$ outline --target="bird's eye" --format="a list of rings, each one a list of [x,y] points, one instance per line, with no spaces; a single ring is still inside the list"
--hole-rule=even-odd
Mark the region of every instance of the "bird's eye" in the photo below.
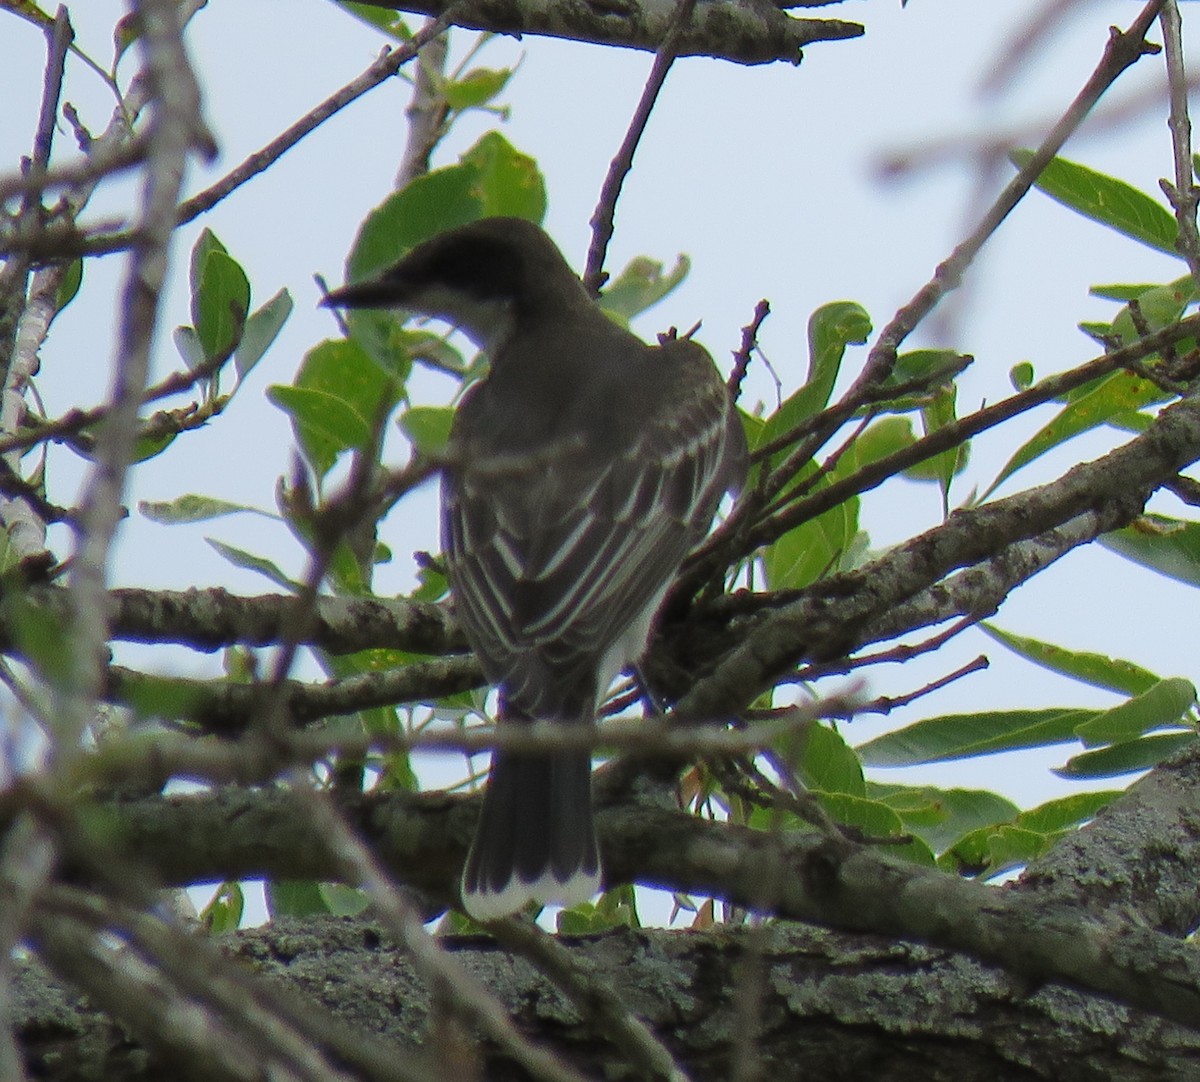
[[[480,298],[508,297],[516,293],[521,273],[521,258],[511,246],[476,239],[468,243],[457,244],[443,250],[431,270],[431,277],[453,288],[462,290]]]

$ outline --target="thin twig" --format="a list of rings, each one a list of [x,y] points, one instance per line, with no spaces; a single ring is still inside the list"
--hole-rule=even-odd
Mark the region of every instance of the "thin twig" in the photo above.
[[[228,174],[203,191],[179,205],[177,223],[184,224],[206,212],[252,178],[265,170],[302,139],[345,107],[394,75],[428,43],[450,26],[461,3],[452,3],[435,19],[428,22],[404,46],[383,54],[362,74],[335,92],[295,122],[273,140],[251,155]]]
[[[631,169],[636,149],[643,135],[652,110],[675,58],[681,37],[692,15],[697,0],[678,0],[668,31],[657,51],[650,73],[622,144],[610,165],[591,220],[592,240],[588,250],[583,281],[590,293],[598,294],[604,282],[604,261],[614,228],[615,209],[625,178]]]
[[[742,384],[747,373],[751,357],[757,346],[758,333],[770,310],[769,302],[763,298],[756,305],[751,322],[742,328],[741,344],[734,355],[734,365],[727,382],[727,386],[731,396],[735,402],[739,398]]]
[[[869,490],[901,471],[958,446],[977,435],[1034,407],[1056,399],[1068,391],[1157,352],[1167,345],[1200,332],[1200,316],[1191,316],[1127,347],[1095,359],[1069,372],[1047,378],[1027,390],[942,427],[929,435],[800,500],[756,525],[748,537],[755,547],[767,543],[852,496]]]
[[[1194,180],[1191,141],[1191,125],[1188,109],[1188,91],[1183,52],[1181,19],[1176,0],[1166,0],[1161,11],[1160,21],[1164,36],[1164,53],[1169,85],[1170,109],[1168,124],[1171,135],[1174,169],[1174,182],[1161,181],[1161,186],[1172,205],[1178,226],[1177,248],[1186,260],[1194,282],[1200,289],[1200,234],[1197,230],[1197,206],[1199,193]]]
[[[1145,36],[1166,0],[1149,0],[1127,31],[1121,32],[1114,27],[1099,64],[1062,117],[994,202],[976,228],[936,269],[933,276],[893,318],[880,334],[870,352],[864,369],[847,394],[852,399],[864,387],[882,381],[893,368],[899,346],[945,295],[958,287],[967,269],[987,241],[1031,188],[1038,177],[1089,114],[1099,99],[1121,74],[1143,56],[1158,50],[1145,41]]]
[[[73,610],[71,645],[63,679],[55,683],[58,737],[51,754],[69,759],[78,752],[79,739],[100,696],[107,657],[106,580],[111,546],[122,512],[122,496],[138,430],[138,414],[149,371],[151,346],[158,323],[160,299],[167,275],[169,245],[186,161],[193,147],[207,154],[216,150],[201,118],[200,92],[183,41],[183,10],[172,0],[141,0],[133,5],[143,31],[140,41],[152,96],[147,161],[138,236],[122,289],[117,359],[106,422],[100,432],[79,515],[81,527],[69,582]]]
[[[864,704],[862,712],[885,714],[911,703],[920,698],[938,691],[967,676],[989,668],[990,662],[986,655],[979,656],[950,673],[923,686],[905,695],[897,696],[881,696]]]

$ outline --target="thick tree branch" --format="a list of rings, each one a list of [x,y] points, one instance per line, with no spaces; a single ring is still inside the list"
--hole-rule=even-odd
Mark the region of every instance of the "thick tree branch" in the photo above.
[[[1138,1082],[1191,1077],[1200,1051],[1200,1039],[1181,1027],[1057,987],[1020,988],[1002,971],[916,944],[779,924],[760,931],[765,996],[756,1047],[763,1078],[870,1079],[874,1082]],[[736,928],[705,934],[642,929],[566,940],[566,948],[653,1028],[696,1082],[726,1082],[738,1030],[739,981],[747,959],[748,936]],[[388,944],[376,922],[329,920],[302,923],[286,920],[227,940],[227,949],[267,978],[321,1004],[355,1028],[387,1042],[397,1063],[421,1064],[438,1006],[400,949]],[[17,1032],[27,1059],[44,1082],[74,1082],[107,1053],[110,1071],[129,1053],[124,1033],[35,965],[23,962],[17,985]],[[493,988],[525,1030],[596,1078],[610,1061],[608,1044],[534,969],[487,940],[473,937],[447,941],[461,962]],[[136,1076],[139,1082],[176,1082],[177,1068],[150,1062]],[[484,1069],[488,1078],[510,1078],[511,1065],[490,1053]]]
[[[627,802],[602,808],[598,824],[609,884],[633,880],[691,894],[720,897],[749,908],[847,931],[900,936],[996,962],[1012,973],[1034,981],[1056,981],[1095,992],[1200,1029],[1200,961],[1186,943],[1121,919],[1136,903],[1138,864],[1124,863],[1125,877],[1115,875],[1120,853],[1108,846],[1103,890],[1094,889],[1098,869],[1092,872],[1090,912],[1080,912],[1034,882],[1027,888],[1000,890],[893,858],[878,847],[831,841],[814,833],[769,834],[703,820],[683,813]],[[168,884],[233,877],[327,879],[336,869],[322,846],[313,846],[291,796],[284,792],[231,791],[101,805],[88,813],[125,852],[134,853]],[[425,796],[374,793],[345,805],[346,817],[395,877],[433,898],[447,898],[454,889],[469,834],[474,801],[434,794]],[[1188,841],[1200,810],[1197,786],[1177,786],[1171,803],[1153,820],[1161,840],[1183,831]],[[1200,846],[1189,839],[1177,878],[1196,877]],[[1137,791],[1114,804],[1113,823],[1126,816],[1123,801],[1144,802],[1146,793]],[[1184,783],[1198,767],[1190,761],[1172,766]],[[1195,898],[1190,912],[1176,914],[1180,925],[1196,924]]]
[[[668,32],[676,5],[672,0],[467,0],[453,6],[452,20],[457,26],[512,35],[537,34],[656,52]],[[764,0],[708,0],[698,5],[689,26],[683,32],[676,54],[680,56],[703,55],[750,65],[779,60],[799,63],[802,47],[815,42],[853,38],[864,34],[862,24],[844,21],[796,18]],[[363,0],[373,5],[437,17],[450,8],[439,0]]]

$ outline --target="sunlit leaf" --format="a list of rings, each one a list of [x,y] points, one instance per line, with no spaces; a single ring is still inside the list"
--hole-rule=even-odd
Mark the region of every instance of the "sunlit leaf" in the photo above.
[[[55,314],[60,313],[76,296],[82,284],[83,272],[83,261],[80,257],[70,261],[66,266],[55,300]]]
[[[220,886],[212,899],[199,914],[200,923],[213,935],[222,935],[236,930],[240,925],[244,910],[244,895],[240,884],[235,881],[227,881]]]
[[[866,791],[862,768],[857,756],[837,731],[830,726],[814,722],[781,737],[774,746],[781,758],[790,765],[807,788],[863,796]]]
[[[514,216],[541,223],[546,211],[547,199],[545,183],[534,159],[513,147],[499,132],[492,131],[485,134],[460,158],[464,166],[473,166],[477,172],[476,189],[481,199],[485,216]]]
[[[1032,386],[1035,380],[1035,373],[1034,366],[1029,362],[1020,362],[1010,369],[1010,382],[1016,392],[1022,392]]]
[[[868,785],[867,795],[888,805],[900,815],[906,829],[918,835],[936,852],[942,852],[969,833],[986,826],[1015,821],[1020,810],[1012,801],[987,790],[945,789],[929,786],[912,786],[890,785],[873,782]]]
[[[267,880],[264,884],[264,892],[268,913],[273,921],[284,917],[305,918],[328,915],[332,913],[328,900],[322,890],[322,884],[312,881],[293,881]]]
[[[307,460],[319,477],[323,477],[332,467],[338,456],[346,450],[367,448],[399,397],[398,385],[352,340],[339,339],[322,342],[308,352],[292,386],[274,386],[268,389],[268,398],[291,416],[297,440]]]
[[[1034,808],[1020,813],[1016,820],[1017,824],[1024,828],[1048,834],[1078,827],[1093,818],[1104,807],[1123,794],[1118,790],[1111,790],[1073,794],[1069,796],[1048,801]]]

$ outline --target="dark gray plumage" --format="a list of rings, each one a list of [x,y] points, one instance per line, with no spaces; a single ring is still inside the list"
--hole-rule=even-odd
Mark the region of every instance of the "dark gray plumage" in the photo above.
[[[650,347],[603,315],[543,230],[524,220],[497,217],[476,222],[423,243],[379,278],[329,294],[329,305],[400,308],[439,317],[462,328],[490,356],[491,374],[465,394],[451,434],[454,465],[442,479],[443,542],[457,614],[489,680],[501,688],[504,723],[544,719],[589,725],[614,676],[643,654],[653,618],[684,556],[708,530],[720,500],[745,478],[746,449],[740,421],[705,349],[685,339]],[[484,920],[516,911],[529,901],[577,903],[599,889],[600,867],[592,820],[588,753],[497,753],[463,880],[463,900],[469,914]]]

